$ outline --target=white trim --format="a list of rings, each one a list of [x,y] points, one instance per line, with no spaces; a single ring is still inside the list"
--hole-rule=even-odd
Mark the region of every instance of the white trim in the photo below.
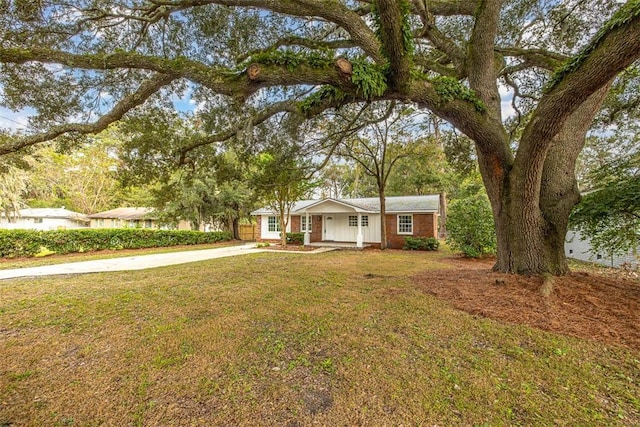
[[[397,214],[396,219],[397,226],[396,229],[398,235],[413,235],[414,233],[414,225],[413,214]],[[400,218],[401,216],[408,217],[411,219],[411,232],[401,232],[400,229]]]
[[[267,232],[271,233],[276,232],[280,232],[280,225],[279,216],[274,215],[270,215],[268,216],[267,217]],[[271,220],[273,217],[273,224]],[[271,226],[273,225],[273,229],[271,229],[272,227]]]
[[[304,215],[300,215],[300,232],[311,232],[312,230],[312,216],[307,213]],[[304,222],[304,227],[303,225]]]
[[[307,206],[303,208],[298,209],[294,212],[299,213],[310,211],[311,212],[315,212],[314,209],[323,204],[330,203],[334,203],[342,206],[346,208],[351,209],[355,212],[362,212],[375,213],[375,211],[370,209],[363,208],[338,199],[327,198],[327,199],[320,200]],[[321,210],[317,212],[322,212]]]

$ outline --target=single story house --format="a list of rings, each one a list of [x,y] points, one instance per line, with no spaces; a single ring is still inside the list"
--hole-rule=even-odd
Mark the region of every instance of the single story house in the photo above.
[[[0,216],[0,228],[8,229],[56,230],[59,229],[84,228],[89,226],[89,220],[86,215],[63,208],[28,208],[19,210],[17,214],[11,214],[7,217],[4,213]]]
[[[565,239],[565,255],[566,257],[611,267],[619,267],[626,265],[632,268],[640,268],[640,245],[635,251],[631,250],[625,255],[611,256],[610,254],[598,253],[592,247],[589,238],[577,231],[569,230]]]
[[[304,200],[295,202],[291,209],[286,232],[305,232],[305,244],[317,242],[347,242],[354,243],[356,247],[361,247],[365,244],[380,244],[381,238],[380,221],[382,220],[380,212],[380,199],[371,198]],[[387,231],[387,240],[389,248],[402,248],[405,236],[421,237],[437,237],[437,221],[439,213],[439,195],[417,196],[389,197],[385,198],[386,212],[385,218]],[[280,236],[280,222],[277,214],[272,208],[264,207],[251,213],[257,220],[257,235],[259,240],[278,240]]]
[[[88,215],[90,222],[90,228],[129,228],[166,229],[167,227],[158,223],[157,216],[152,208],[140,207],[123,207]],[[180,221],[176,228],[180,230],[191,230],[190,222],[186,221]]]

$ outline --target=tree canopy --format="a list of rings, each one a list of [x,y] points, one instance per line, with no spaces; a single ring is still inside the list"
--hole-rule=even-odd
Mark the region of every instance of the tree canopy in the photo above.
[[[47,140],[63,137],[62,145],[72,145],[80,135],[98,132],[114,122],[154,109],[181,109],[187,97],[196,105],[199,125],[191,135],[166,149],[162,140],[155,140],[153,147],[173,162],[184,163],[198,150],[238,136],[250,143],[258,125],[278,123],[300,124],[300,118],[311,119],[305,130],[312,131],[341,107],[383,100],[412,103],[444,119],[475,141],[480,169],[492,207],[498,238],[498,271],[562,274],[568,270],[562,248],[570,211],[579,199],[573,169],[587,132],[615,77],[640,57],[640,0],[628,0],[624,5],[615,0],[571,0],[560,2],[521,0],[145,0],[52,0],[45,2],[4,1],[0,10],[2,105],[14,109],[35,108],[28,131],[0,145],[0,154],[15,152]],[[502,117],[501,96],[508,87],[512,92],[515,117]]]

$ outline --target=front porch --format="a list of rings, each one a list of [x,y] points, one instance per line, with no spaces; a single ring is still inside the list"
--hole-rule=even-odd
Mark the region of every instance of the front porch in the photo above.
[[[341,242],[321,241],[316,242],[310,242],[304,246],[318,247],[333,248],[345,250],[362,250],[363,248],[370,247],[372,244],[364,244],[360,247],[358,247],[356,242]]]

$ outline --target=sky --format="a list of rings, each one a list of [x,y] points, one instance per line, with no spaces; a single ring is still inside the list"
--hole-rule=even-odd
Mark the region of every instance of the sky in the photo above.
[[[22,111],[15,112],[0,106],[0,129],[8,129],[12,131],[23,130],[27,130],[28,117],[35,112],[31,109],[26,109]],[[203,107],[191,98],[192,93],[189,89],[180,97],[174,97],[172,100],[173,104],[177,111],[186,112],[194,112]],[[511,105],[511,99],[512,93],[505,87],[500,88],[502,110],[503,120],[516,114]]]
[[[26,129],[28,115],[30,114],[29,111],[15,112],[12,111],[3,107],[0,107],[0,128],[5,129],[9,129],[13,131]]]

